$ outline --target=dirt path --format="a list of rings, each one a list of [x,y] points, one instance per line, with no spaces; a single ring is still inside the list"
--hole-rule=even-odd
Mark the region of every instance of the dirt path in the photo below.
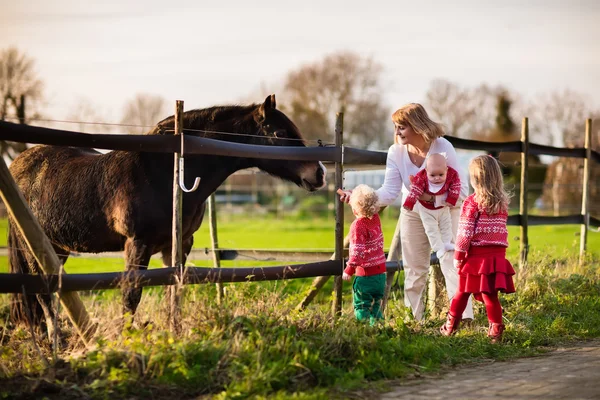
[[[466,400],[505,399],[600,399],[600,341],[593,341],[558,349],[540,356],[503,362],[494,362],[456,368],[440,376],[430,377],[393,387],[391,391],[380,396],[382,400],[400,399],[407,400],[462,399]]]

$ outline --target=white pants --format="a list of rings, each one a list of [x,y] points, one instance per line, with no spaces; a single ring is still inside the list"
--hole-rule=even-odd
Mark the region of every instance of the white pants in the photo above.
[[[405,306],[411,307],[414,318],[419,321],[423,318],[424,306],[422,297],[426,284],[430,265],[431,247],[421,218],[417,212],[402,208],[400,218],[400,228],[402,255],[405,276],[404,295]],[[441,270],[444,276],[449,300],[454,296],[458,287],[458,272],[453,263],[453,252],[446,252],[440,260]],[[450,208],[451,221],[453,237],[456,236],[460,214],[460,206]],[[462,318],[473,319],[472,300],[470,298]]]
[[[452,222],[449,207],[444,207],[437,209],[430,209],[425,207],[419,202],[417,202],[413,209],[419,215],[430,244],[431,248],[436,254],[440,261],[447,251],[454,250],[452,229]]]

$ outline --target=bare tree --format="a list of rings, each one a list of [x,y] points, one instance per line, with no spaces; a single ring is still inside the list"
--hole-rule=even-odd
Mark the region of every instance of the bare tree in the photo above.
[[[531,125],[539,126],[545,133],[551,143],[556,146],[583,146],[585,124],[585,120],[592,117],[600,112],[592,109],[590,101],[586,95],[568,89],[563,91],[555,91],[548,94],[540,95],[535,102],[536,106],[531,117]]]
[[[455,136],[464,137],[471,136],[467,130],[471,128],[472,123],[476,116],[476,110],[471,100],[468,90],[462,88],[452,82],[441,79],[437,79],[431,82],[430,87],[426,95],[427,106],[431,113],[431,117],[438,120],[444,124],[448,134]]]
[[[370,58],[363,57],[353,52],[344,51],[331,54],[320,61],[305,65],[289,73],[285,79],[282,107],[299,127],[307,139],[321,139],[326,142],[332,142],[335,123],[335,114],[340,111],[344,112],[344,124],[345,142],[359,147],[378,148],[387,147],[391,141],[392,129],[389,110],[384,104],[381,85],[382,66]]]
[[[4,120],[12,117],[18,119],[20,123],[26,123],[26,116],[30,117],[34,116],[34,110],[42,98],[43,84],[36,74],[33,60],[15,48],[11,47],[0,52],[0,120]],[[26,144],[4,141],[0,141],[0,156],[13,159],[26,148]]]
[[[74,107],[70,111],[67,117],[70,121],[77,122],[68,126],[67,130],[75,130],[87,133],[109,133],[114,130],[113,126],[104,123],[109,120],[108,119],[100,108],[93,104],[88,98],[80,97],[76,102]]]
[[[514,94],[509,94],[507,89],[501,86],[494,87],[483,84],[473,88],[462,87],[455,83],[444,79],[435,79],[431,84],[426,95],[426,105],[431,112],[431,116],[444,124],[449,135],[465,138],[484,139],[496,126],[498,100],[500,97],[515,98]]]
[[[147,131],[158,122],[168,115],[166,101],[163,97],[144,93],[139,93],[131,100],[126,103],[124,113],[120,123],[125,124],[136,125],[127,129],[131,133],[143,133]]]

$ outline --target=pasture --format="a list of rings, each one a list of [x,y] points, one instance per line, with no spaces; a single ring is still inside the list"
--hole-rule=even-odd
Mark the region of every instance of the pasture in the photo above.
[[[451,338],[440,337],[437,331],[443,316],[429,315],[423,324],[413,321],[402,304],[400,290],[392,293],[385,324],[375,328],[357,324],[353,319],[349,284],[344,284],[343,316],[337,319],[331,318],[331,281],[307,310],[299,312],[294,309],[313,279],[226,284],[225,305],[216,305],[214,285],[186,286],[182,303],[183,329],[180,335],[169,333],[163,287],[146,289],[136,316],[137,323],[120,331],[121,297],[117,290],[81,293],[86,308],[100,325],[100,336],[92,350],[83,355],[67,320],[60,323],[69,340],[56,356],[65,360],[46,370],[25,326],[10,326],[8,322],[8,295],[0,295],[1,352],[0,357],[0,396],[9,397],[19,392],[52,398],[108,397],[153,398],[282,398],[314,399],[366,397],[385,389],[390,381],[432,373],[453,365],[492,359],[504,359],[535,354],[551,346],[573,340],[600,337],[600,283],[597,267],[600,256],[600,233],[590,232],[588,239],[589,258],[583,266],[578,266],[579,226],[534,226],[529,228],[530,253],[528,270],[518,270],[516,294],[502,297],[507,327],[505,342],[500,345],[489,345],[484,332],[487,325],[484,308],[477,304],[475,321]],[[223,248],[334,250],[333,219],[256,218],[224,216],[218,220],[219,244]],[[74,257],[67,262],[66,269],[70,273],[123,271],[124,260]],[[518,250],[518,227],[510,227],[509,259],[516,265]],[[206,224],[195,235],[195,248],[211,247]],[[391,216],[382,219],[387,249],[397,220]],[[236,260],[223,263],[224,267],[282,264]],[[41,352],[48,361],[55,356],[50,346],[37,337]],[[211,266],[211,261],[190,261],[195,265]],[[152,259],[151,267],[160,267],[160,259]],[[0,266],[6,271],[6,256]]]

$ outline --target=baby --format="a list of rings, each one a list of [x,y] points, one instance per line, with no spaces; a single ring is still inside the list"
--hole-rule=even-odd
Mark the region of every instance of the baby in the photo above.
[[[461,184],[459,174],[455,169],[448,167],[445,156],[439,153],[428,155],[426,162],[426,167],[411,179],[411,187],[403,206],[407,210],[417,212],[420,217],[432,248],[440,260],[449,251],[454,251],[452,240],[452,225],[449,207],[455,206],[460,194]],[[445,205],[435,207],[435,196],[447,193]],[[432,201],[418,200],[423,193],[431,195]]]

